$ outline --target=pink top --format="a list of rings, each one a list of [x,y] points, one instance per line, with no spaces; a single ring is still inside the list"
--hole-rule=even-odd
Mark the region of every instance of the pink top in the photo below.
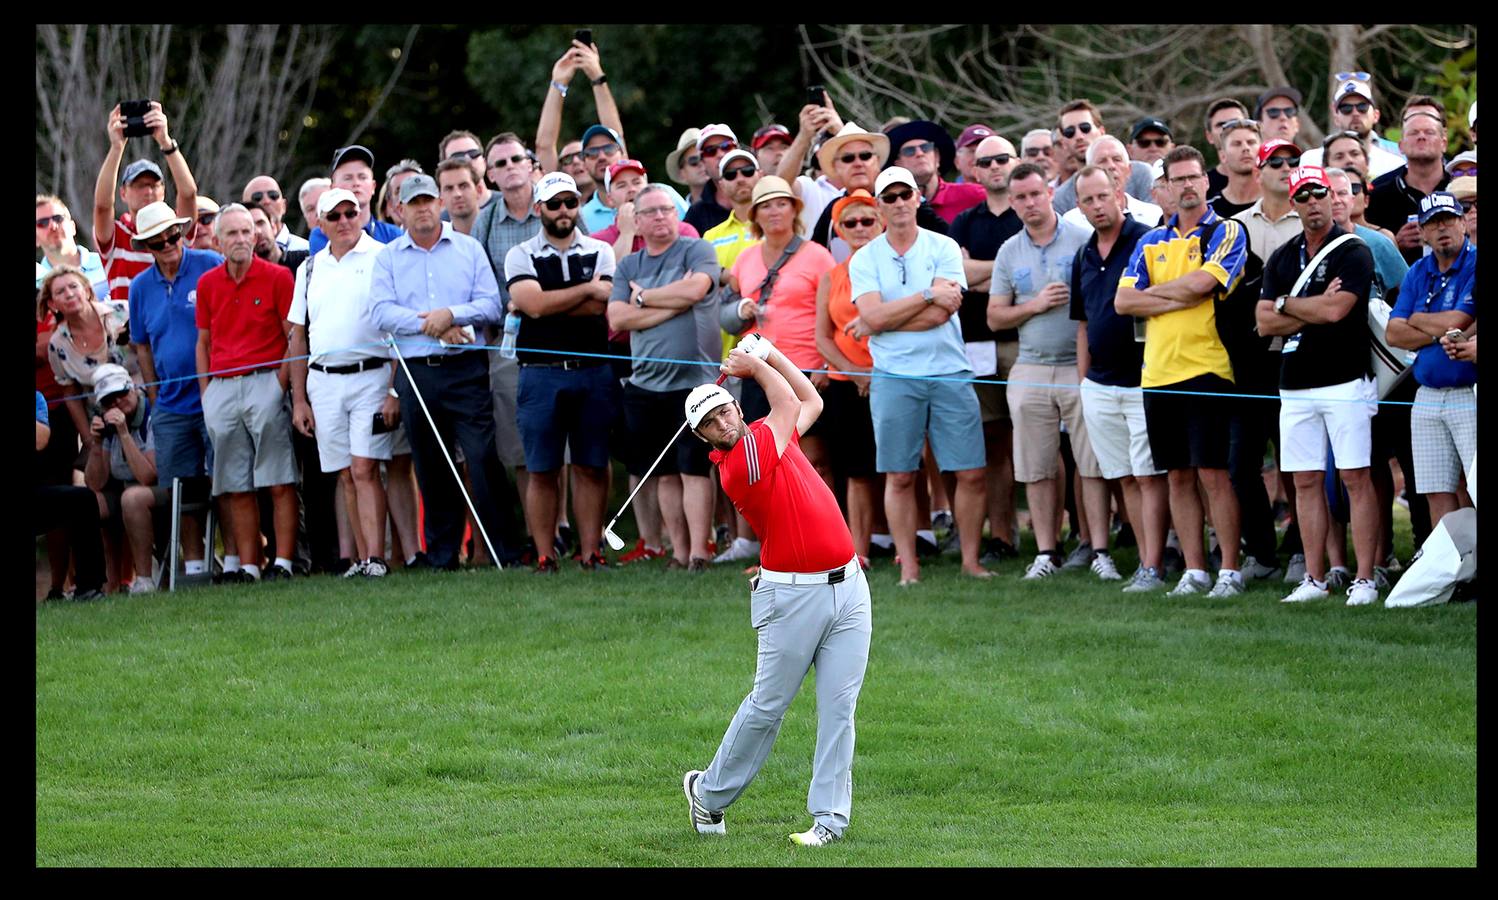
[[[938,187],[930,203],[936,213],[950,225],[960,213],[979,204],[986,201],[986,191],[981,185],[974,183],[949,183],[938,178]]]
[[[816,291],[821,276],[836,266],[831,253],[819,244],[804,240],[801,246],[779,271],[767,308],[754,327],[762,335],[767,338],[800,369],[822,369],[827,366],[816,347]],[[763,244],[755,244],[745,249],[739,256],[732,269],[742,296],[759,301],[759,287],[767,276],[768,266],[764,260]]]

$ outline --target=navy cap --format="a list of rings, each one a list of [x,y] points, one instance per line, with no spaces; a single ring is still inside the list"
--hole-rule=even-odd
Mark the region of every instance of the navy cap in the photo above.
[[[161,169],[152,161],[145,159],[139,159],[130,164],[125,170],[122,183],[128,185],[143,174],[152,174],[159,180],[164,180]]]
[[[345,162],[353,160],[362,160],[373,169],[374,165],[374,158],[372,152],[367,148],[361,145],[351,145],[336,150],[333,158],[331,170],[335,170]]]
[[[582,136],[581,141],[582,146],[586,148],[589,140],[595,136],[604,135],[610,138],[613,142],[619,144],[622,148],[623,144],[617,132],[610,128],[601,124],[594,124],[585,130]]]
[[[1292,100],[1298,111],[1303,105],[1303,97],[1300,91],[1293,86],[1281,85],[1270,89],[1259,95],[1255,109],[1255,118],[1261,117],[1265,104],[1274,97],[1283,96]]]
[[[1145,117],[1135,123],[1131,131],[1130,142],[1136,141],[1143,132],[1153,130],[1161,133],[1168,137],[1174,138],[1172,132],[1168,125],[1161,119],[1154,117]]]
[[[1463,215],[1462,206],[1455,196],[1447,192],[1440,191],[1429,194],[1420,201],[1419,224],[1422,226],[1437,216],[1445,214],[1459,217]]]

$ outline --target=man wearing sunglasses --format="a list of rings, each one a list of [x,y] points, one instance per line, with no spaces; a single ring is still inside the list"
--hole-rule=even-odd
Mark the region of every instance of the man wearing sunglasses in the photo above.
[[[843,186],[843,195],[860,188],[872,192],[876,180],[891,154],[891,142],[886,134],[866,132],[855,123],[849,122],[843,125],[835,136],[826,140],[818,153],[819,164],[824,172],[830,172],[833,181]],[[833,202],[829,202],[818,219],[811,240],[828,248],[836,261],[841,262],[849,258],[851,251],[847,244],[833,233],[831,223]],[[923,197],[916,212],[916,226],[944,236],[948,230],[948,223],[938,215]]]
[[[292,233],[284,223],[284,219],[287,208],[287,199],[276,180],[268,175],[259,175],[249,181],[245,186],[242,192],[241,202],[247,206],[258,203],[269,215],[275,228],[275,243],[285,250],[309,250],[308,240]]]
[[[1248,237],[1248,250],[1265,261],[1283,245],[1301,233],[1301,223],[1298,209],[1290,200],[1290,180],[1302,157],[1301,149],[1289,141],[1274,139],[1260,145],[1257,152],[1258,177],[1262,195],[1255,203],[1231,217],[1243,225]]]
[[[1406,164],[1374,180],[1366,217],[1370,223],[1394,232],[1396,243],[1411,266],[1425,253],[1419,226],[1415,224],[1422,200],[1432,192],[1446,190],[1450,177],[1444,166],[1444,156],[1447,146],[1446,112],[1440,100],[1427,94],[1409,97],[1401,113],[1402,133],[1400,148],[1406,159]]]
[[[139,231],[132,239],[134,247],[150,256],[153,262],[130,282],[128,296],[130,312],[130,338],[151,403],[159,484],[170,485],[174,478],[193,478],[212,470],[213,450],[204,421],[196,364],[197,327],[195,317],[199,279],[225,259],[217,252],[187,248],[184,238],[188,219],[176,217],[166,202],[156,202],[140,209],[134,218]],[[201,521],[190,515],[182,523],[182,539],[187,575],[203,573]],[[225,573],[236,572],[229,579],[238,580],[239,561],[232,535],[225,532]]]
[[[1173,136],[1169,127],[1162,119],[1148,116],[1137,121],[1131,130],[1128,152],[1131,159],[1151,164],[1158,159],[1162,159],[1174,146]]]
[[[361,228],[380,243],[389,243],[405,233],[401,227],[378,219],[373,214],[372,202],[378,189],[374,173],[374,157],[369,149],[359,144],[336,149],[332,162],[331,179],[332,186],[347,190],[355,195],[360,204]],[[327,245],[328,239],[319,227],[313,229],[308,238],[308,249],[311,254],[317,253]]]
[[[1076,198],[1075,172],[1087,164],[1087,153],[1092,144],[1107,133],[1097,108],[1090,100],[1078,99],[1061,106],[1058,123],[1060,135],[1057,151],[1072,161],[1072,171],[1054,191],[1053,204],[1059,216],[1077,207]],[[1153,180],[1150,164],[1131,160],[1129,176],[1124,186],[1127,194],[1135,198],[1144,199],[1150,197]]]
[[[166,199],[161,169],[149,159],[137,159],[126,168],[117,194],[128,210],[115,219],[115,184],[126,143],[126,120],[117,105],[109,114],[107,128],[110,146],[101,166],[95,187],[93,217],[93,237],[108,276],[109,301],[117,306],[127,301],[131,279],[151,265],[153,259],[132,246],[132,238],[136,232],[135,217],[145,206]],[[189,239],[193,230],[192,219],[196,214],[197,186],[179,145],[169,136],[167,119],[159,102],[150,100],[150,108],[143,120],[171,170],[176,191],[175,208],[177,215],[188,220]]]
[[[1254,116],[1261,124],[1265,142],[1277,139],[1295,143],[1300,129],[1299,112],[1303,99],[1300,91],[1292,86],[1283,85],[1268,89],[1260,95],[1257,101]]]
[[[898,165],[910,170],[920,188],[922,197],[948,225],[958,214],[983,202],[986,194],[981,185],[953,183],[942,180],[941,171],[952,167],[955,151],[954,141],[938,124],[929,121],[917,120],[902,124],[888,132],[892,155],[887,165]]]
[[[1403,165],[1404,157],[1397,143],[1380,136],[1374,127],[1380,122],[1381,113],[1374,99],[1371,76],[1365,72],[1345,72],[1337,74],[1331,102],[1331,132],[1322,148],[1313,148],[1304,155],[1301,165],[1345,167],[1347,160],[1336,161],[1322,155],[1331,151],[1330,141],[1333,135],[1351,135],[1357,138],[1366,158],[1362,169],[1369,179],[1375,179]]]
[[[40,289],[43,276],[55,266],[64,264],[78,267],[89,282],[95,286],[96,295],[102,300],[107,294],[106,274],[102,256],[76,244],[76,223],[64,202],[57,196],[37,194],[36,203],[36,244],[43,252],[43,259],[38,263],[36,288]]]
[[[683,221],[693,226],[701,234],[722,223],[728,216],[733,204],[730,195],[730,185],[724,181],[723,164],[728,154],[739,150],[737,138],[729,126],[722,124],[710,124],[701,128],[697,141],[698,153],[712,180],[713,192],[693,204],[685,213]],[[756,159],[755,170],[760,168]]]
[[[1349,497],[1358,575],[1347,590],[1347,606],[1366,605],[1377,600],[1377,588],[1373,580],[1379,537],[1377,502],[1371,478],[1371,421],[1377,394],[1369,369],[1367,309],[1374,273],[1373,255],[1360,239],[1347,240],[1319,262],[1303,289],[1291,297],[1291,289],[1322,248],[1346,233],[1333,219],[1330,181],[1321,167],[1300,167],[1291,181],[1291,198],[1300,215],[1304,231],[1270,256],[1266,263],[1257,315],[1259,333],[1283,338],[1279,379],[1280,397],[1281,470],[1294,476],[1296,515],[1303,539],[1306,572],[1300,583],[1282,602],[1304,602],[1327,597],[1326,543],[1329,515],[1324,485],[1327,446]]]
[[[1034,129],[1023,135],[1020,150],[1023,162],[1029,162],[1041,166],[1046,172],[1048,185],[1054,188],[1057,184],[1057,166],[1053,155],[1055,151],[1051,129]]]

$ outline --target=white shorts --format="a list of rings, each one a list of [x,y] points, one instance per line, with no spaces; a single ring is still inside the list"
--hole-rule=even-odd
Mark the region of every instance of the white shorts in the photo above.
[[[392,454],[393,433],[372,434],[373,418],[381,409],[388,394],[390,374],[387,365],[359,372],[346,374],[331,374],[309,368],[307,384],[308,399],[313,411],[320,466],[323,472],[335,472],[350,467],[353,456],[370,459],[389,460]]]
[[[1130,475],[1139,476],[1164,475],[1154,464],[1149,443],[1141,388],[1123,388],[1103,385],[1084,378],[1081,383],[1081,396],[1084,418],[1091,447],[1104,478],[1111,480]]]
[[[1377,410],[1377,388],[1371,377],[1336,385],[1298,390],[1281,389],[1280,429],[1281,471],[1325,471],[1329,439],[1336,469],[1348,470],[1369,467],[1371,455],[1371,418]]]

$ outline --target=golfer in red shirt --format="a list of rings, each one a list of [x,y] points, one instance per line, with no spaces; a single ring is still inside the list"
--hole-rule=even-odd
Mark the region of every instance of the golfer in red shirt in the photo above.
[[[695,829],[701,833],[725,833],[722,810],[733,803],[754,778],[770,752],[784,716],[810,667],[816,668],[818,731],[807,808],[815,820],[812,829],[789,836],[799,845],[822,846],[840,838],[849,822],[855,707],[865,674],[871,633],[870,593],[836,500],[799,448],[799,440],[823,411],[821,398],[806,376],[766,340],[751,334],[730,353],[721,370],[731,376],[755,379],[772,407],[767,417],[746,424],[739,406],[723,388],[709,383],[692,390],[686,401],[686,419],[698,437],[711,444],[723,489],[762,540],[760,573],[751,583],[751,624],[758,633],[758,660],[753,689],[739,707],[707,771],[687,771],[683,781]]]

